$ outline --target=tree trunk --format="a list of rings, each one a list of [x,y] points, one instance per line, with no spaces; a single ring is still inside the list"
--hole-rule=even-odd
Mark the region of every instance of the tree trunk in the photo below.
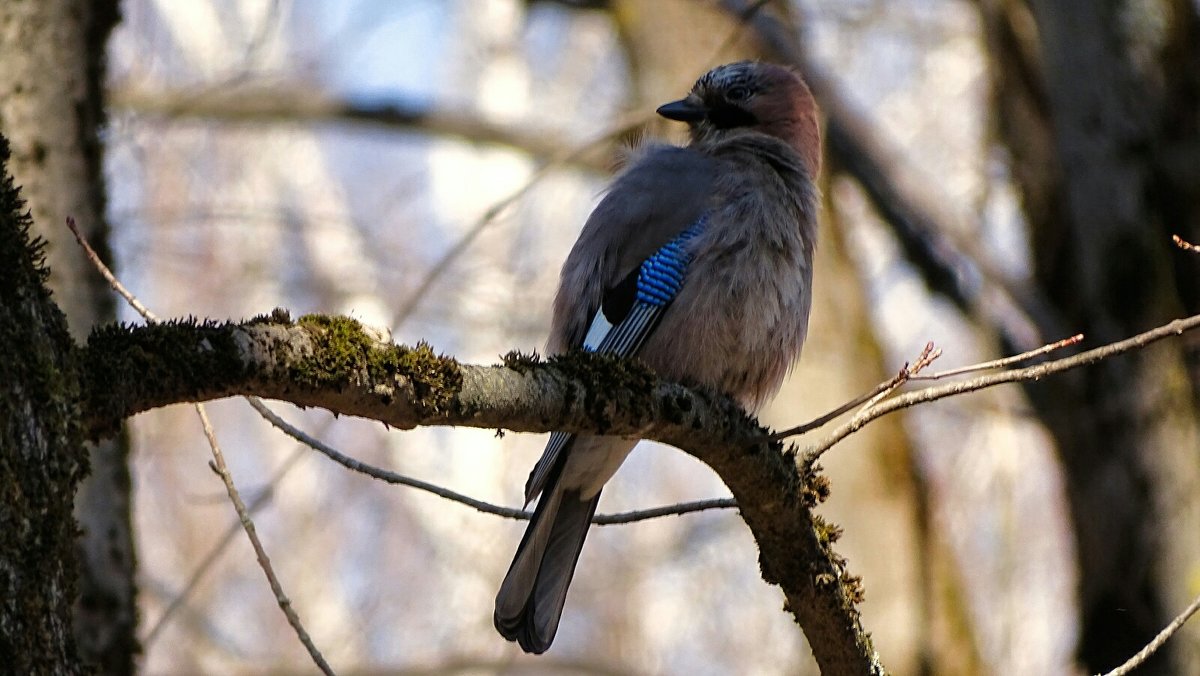
[[[0,354],[22,357],[0,359],[0,534],[0,657],[7,673],[32,674],[82,673],[71,626],[71,607],[76,595],[75,521],[72,517],[72,498],[86,465],[75,400],[79,389],[71,369],[73,345],[62,313],[53,303],[44,285],[44,261],[29,240],[31,223],[6,168],[9,153],[7,141],[0,137],[0,342]]]
[[[52,273],[49,284],[77,340],[85,336],[93,325],[116,320],[114,299],[105,282],[96,274],[63,225],[67,216],[74,216],[93,245],[107,258],[107,226],[104,219],[105,200],[98,129],[103,120],[104,52],[108,34],[118,19],[116,0],[10,0],[0,5],[0,129],[11,140],[13,156],[9,167],[33,215],[38,234],[48,242],[47,261]],[[131,673],[137,648],[133,542],[130,521],[130,480],[127,465],[128,445],[123,435],[88,448],[92,473],[81,485],[75,508],[83,532],[80,540],[82,571],[75,626],[81,655],[107,673]]]
[[[1009,150],[1033,236],[1036,281],[1072,330],[1084,332],[1092,345],[1131,335],[1195,308],[1198,266],[1169,243],[1172,232],[1200,232],[1200,198],[1196,178],[1200,160],[1196,140],[1199,38],[1196,7],[1185,1],[1148,4],[1106,0],[1014,1],[982,1],[993,78],[997,129]],[[1080,658],[1089,673],[1110,669],[1137,651],[1189,601],[1188,583],[1200,554],[1200,481],[1194,384],[1189,384],[1184,345],[1170,341],[1078,373],[1033,384],[1028,389],[1036,409],[1055,438],[1066,473],[1079,554],[1081,622]],[[1197,673],[1200,669],[1197,633],[1175,642],[1144,668],[1145,673]]]

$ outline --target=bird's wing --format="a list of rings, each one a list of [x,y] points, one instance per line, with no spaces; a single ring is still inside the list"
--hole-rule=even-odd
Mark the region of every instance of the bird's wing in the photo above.
[[[635,355],[683,286],[691,259],[687,243],[703,231],[708,216],[702,213],[694,222],[648,257],[619,284],[611,289],[595,312],[582,346],[587,351],[624,357]],[[573,434],[554,431],[541,457],[531,472],[525,488],[526,505],[543,490],[556,465],[573,438]]]
[[[636,293],[636,273],[643,261],[697,220],[711,205],[713,189],[720,167],[718,160],[690,149],[670,146],[652,146],[643,151],[616,180],[589,218],[563,266],[560,284],[555,300],[553,318],[547,351],[552,354],[584,346],[597,312],[601,307],[614,326],[631,306]]]

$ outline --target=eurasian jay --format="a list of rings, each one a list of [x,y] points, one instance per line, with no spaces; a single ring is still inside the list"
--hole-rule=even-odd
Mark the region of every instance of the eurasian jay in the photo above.
[[[636,154],[589,218],[562,269],[547,350],[552,354],[575,348],[638,358],[665,379],[726,392],[752,413],[776,392],[804,342],[809,317],[818,192],[814,183],[820,164],[820,138],[816,103],[802,78],[790,69],[768,63],[740,62],[721,66],[701,76],[685,99],[663,105],[656,111],[667,119],[688,122],[691,140],[687,146],[649,145]],[[554,639],[571,579],[603,487],[636,444],[637,439],[554,432],[525,486],[526,503],[541,497],[496,598],[494,624],[504,638],[517,641],[525,652],[544,653]]]

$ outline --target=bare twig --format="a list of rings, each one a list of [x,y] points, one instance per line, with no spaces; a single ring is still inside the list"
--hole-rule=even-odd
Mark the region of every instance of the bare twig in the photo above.
[[[940,349],[935,349],[933,342],[928,342],[914,364],[905,363],[898,373],[890,379],[879,384],[873,390],[858,397],[809,422],[773,434],[767,437],[767,441],[777,441],[788,437],[800,435],[823,426],[839,416],[865,404],[867,408],[893,392],[941,355]]]
[[[922,354],[912,367],[906,363],[896,376],[878,385],[872,390],[807,423],[772,434],[768,439],[773,441],[803,434],[823,426],[834,419],[864,404],[864,413],[877,403],[885,398],[905,383],[911,381],[931,381],[959,375],[1010,366],[1080,342],[1083,338],[1083,334],[1077,334],[1071,337],[1013,356],[960,367],[927,375],[920,375],[919,371],[926,367],[941,354],[940,350],[934,351],[932,342],[927,344]]]
[[[914,376],[909,380],[931,381],[964,374],[1006,367],[1029,360],[1071,345],[1077,344],[1083,340],[1084,334],[1075,334],[1074,336],[1052,343],[1012,356],[951,369],[931,374]]]
[[[1200,608],[1200,597],[1196,597],[1191,604],[1158,634],[1150,643],[1124,663],[1112,671],[1107,672],[1104,676],[1125,676],[1141,665],[1174,635]]]
[[[195,406],[214,459],[212,466],[223,482],[243,528],[255,551],[257,560],[267,579],[278,605],[317,666],[325,675],[333,675],[333,671],[312,641],[291,604],[274,571],[267,553],[256,533],[256,529],[248,511],[237,490],[230,472],[226,464],[205,409],[200,405]]]
[[[271,424],[290,436],[307,445],[348,469],[388,483],[402,485],[430,493],[439,497],[471,507],[481,512],[512,519],[527,520],[533,515],[529,511],[497,505],[427,482],[373,466],[346,455],[329,445],[305,433],[276,414],[257,397],[246,397],[247,401]],[[665,516],[715,509],[737,508],[736,502],[731,498],[721,498],[674,504],[650,509],[607,515],[596,515],[592,522],[599,525],[625,524]]]
[[[270,565],[269,558],[257,536],[252,520],[236,489],[217,442],[203,403],[195,403],[194,407],[200,419],[214,458],[214,468],[221,477],[241,523],[256,553],[257,559],[267,578],[278,604],[317,666],[327,675],[333,672],[305,630]],[[68,216],[67,225],[89,259],[114,289],[149,322],[157,323],[161,320],[124,287],[82,236],[73,218]]]
[[[918,404],[979,390],[1006,383],[1036,380],[1051,374],[1095,363],[1103,359],[1139,348],[1167,337],[1181,334],[1200,326],[1200,314],[1177,320],[1119,342],[1112,343],[1075,355],[1033,366],[980,376],[973,379],[937,386],[933,386],[900,395],[877,404],[837,429],[821,442],[810,447],[797,458],[801,468],[809,467],[827,450],[850,434],[883,415]]]
[[[161,322],[160,318],[144,305],[131,293],[124,287],[81,234],[73,217],[69,216],[66,219],[66,224],[92,264],[116,292],[133,308],[149,322],[156,323]]]
[[[158,637],[171,619],[183,606],[209,571],[232,542],[241,528],[241,523],[239,518],[233,522],[195,568],[182,588],[172,596],[168,604],[142,641],[142,647],[145,651]],[[260,493],[248,506],[250,514],[255,513],[273,498],[275,485],[307,454],[303,447],[299,447],[285,461],[268,483],[268,489]]]

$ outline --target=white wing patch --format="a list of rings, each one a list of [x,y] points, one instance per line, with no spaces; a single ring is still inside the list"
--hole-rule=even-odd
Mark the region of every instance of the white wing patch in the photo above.
[[[606,319],[602,308],[597,310],[583,342],[583,348],[594,353],[598,349],[604,339],[614,326]]]

